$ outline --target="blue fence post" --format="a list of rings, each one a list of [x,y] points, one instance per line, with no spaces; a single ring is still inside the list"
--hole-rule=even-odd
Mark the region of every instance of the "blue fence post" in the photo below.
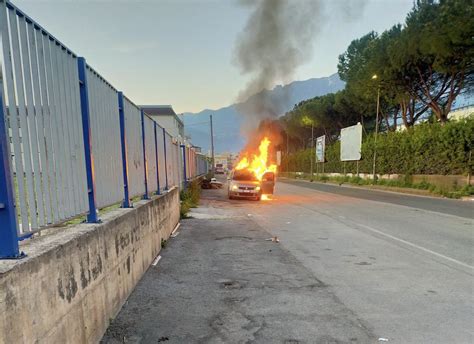
[[[187,188],[187,174],[186,157],[186,146],[182,144],[181,147],[183,154],[183,170],[184,188]]]
[[[143,199],[149,199],[148,188],[148,167],[146,154],[146,150],[145,129],[145,115],[143,109],[141,109],[141,116],[142,136],[142,148],[143,152],[144,172],[144,178],[145,194],[143,195]]]
[[[15,196],[13,184],[13,177],[10,162],[9,136],[7,135],[6,118],[6,109],[3,100],[3,90],[2,67],[0,61],[0,259],[14,259],[26,256],[23,252],[19,252],[17,224],[17,218],[15,208]],[[16,120],[16,116],[12,116],[12,120]]]
[[[88,94],[88,88],[86,68],[86,60],[82,57],[78,57],[78,66],[80,90],[80,100],[82,119],[83,131],[83,135],[87,180],[89,211],[87,218],[87,222],[92,223],[99,223],[96,201],[95,194],[95,179],[94,162],[92,150],[90,119],[90,112]]]
[[[131,208],[133,207],[130,201],[129,190],[128,164],[127,151],[126,139],[125,120],[123,94],[122,92],[118,92],[118,104],[119,112],[120,134],[121,145],[123,173],[124,193],[124,198],[122,204],[122,208]]]
[[[157,190],[156,194],[159,195],[161,194],[160,187],[159,165],[158,145],[157,128],[157,123],[154,121],[153,120],[154,126],[154,133],[155,145],[155,149],[156,169],[157,186]]]
[[[165,128],[162,128],[163,133],[164,147],[164,154],[165,172],[165,190],[167,190],[169,189],[168,184],[167,158],[166,138],[166,133]]]

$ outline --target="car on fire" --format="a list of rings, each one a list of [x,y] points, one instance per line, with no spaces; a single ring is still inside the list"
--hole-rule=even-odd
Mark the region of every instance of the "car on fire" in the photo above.
[[[273,194],[275,183],[275,172],[265,172],[260,181],[254,173],[246,169],[241,170],[233,170],[230,174],[228,180],[228,195],[229,199],[249,199],[260,200],[263,194]]]

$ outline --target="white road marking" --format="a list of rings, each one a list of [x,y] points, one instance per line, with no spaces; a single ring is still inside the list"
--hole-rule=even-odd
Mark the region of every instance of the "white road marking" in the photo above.
[[[180,222],[179,221],[173,230],[171,234],[173,234],[178,230],[180,226]]]
[[[391,239],[412,247],[431,254],[462,266],[470,269],[474,269],[474,266],[467,264],[455,259],[436,252],[421,246],[415,244],[410,242],[396,237],[366,225],[356,223],[357,225],[365,228],[380,235],[387,237]]]
[[[155,266],[156,266],[161,259],[161,255],[158,255],[154,261],[153,261],[152,265]]]
[[[470,265],[450,257],[444,255],[426,248],[383,232],[372,227],[353,221],[348,221],[354,225],[359,226],[385,237],[386,237],[404,244],[422,251],[433,255],[464,267],[472,270],[474,267]],[[326,216],[342,223],[347,226],[351,228],[351,224],[345,222],[340,219],[345,217],[338,215],[337,217],[329,213],[324,211],[318,210],[312,208],[301,204],[296,205],[306,209]],[[454,215],[441,214],[463,220],[466,218],[459,217]],[[411,207],[394,204],[390,204],[396,207],[404,207],[412,209]],[[370,200],[365,200],[363,201],[374,202]],[[346,197],[348,196],[337,195],[342,197]],[[435,213],[439,215],[441,213]],[[318,192],[320,190],[315,190]],[[320,192],[327,193],[322,191]]]

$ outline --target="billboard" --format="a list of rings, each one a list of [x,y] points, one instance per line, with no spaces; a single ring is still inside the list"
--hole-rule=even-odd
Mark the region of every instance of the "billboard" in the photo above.
[[[277,151],[276,154],[277,162],[277,166],[281,166],[281,151]]]
[[[341,142],[340,161],[351,161],[360,160],[361,158],[362,131],[362,126],[359,122],[357,125],[352,126],[341,129]]]
[[[322,136],[317,138],[316,143],[316,161],[319,162],[324,162],[325,160],[325,135]]]

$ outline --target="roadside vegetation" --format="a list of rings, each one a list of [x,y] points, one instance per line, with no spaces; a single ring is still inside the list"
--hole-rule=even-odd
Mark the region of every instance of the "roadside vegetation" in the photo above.
[[[474,116],[469,118],[457,121],[452,121],[445,124],[435,123],[423,123],[408,130],[395,132],[386,132],[378,136],[377,143],[377,173],[381,175],[398,175],[399,179],[378,179],[375,184],[387,188],[408,188],[422,190],[445,197],[458,198],[474,195],[474,185],[458,185],[455,181],[442,185],[431,183],[426,180],[414,182],[413,175],[454,175],[471,176],[474,169],[474,160],[471,155],[474,148]],[[352,176],[345,176],[347,174],[355,175],[359,173],[371,174],[372,170],[374,146],[373,139],[373,134],[368,134],[363,141],[361,150],[362,158],[360,162],[340,162],[340,141],[335,142],[326,146],[326,150],[324,168],[322,163],[315,164],[313,171],[317,175],[312,179],[324,182],[332,182],[340,184],[346,183],[358,185],[374,185],[373,180]],[[283,157],[281,169],[290,177],[298,176],[293,172],[302,172],[302,176],[306,176],[310,180],[311,156],[315,152],[311,147]],[[323,173],[341,173],[343,176],[331,177]]]
[[[189,210],[198,206],[200,197],[201,189],[200,185],[198,180],[194,180],[188,183],[187,188],[182,190],[180,194],[180,198],[181,202],[180,211],[181,218],[187,218]]]
[[[336,184],[340,185],[347,184],[351,185],[392,191],[413,193],[423,195],[428,195],[430,194],[444,197],[457,199],[474,195],[474,185],[467,185],[461,186],[455,185],[439,186],[425,181],[417,182],[413,182],[411,176],[403,176],[398,179],[379,179],[374,183],[372,179],[366,179],[355,176],[331,176],[326,174],[318,173],[313,175],[312,180],[318,182]],[[305,173],[283,172],[280,176],[291,178],[309,180],[311,179],[310,173]],[[414,192],[415,190],[420,192]]]
[[[474,147],[474,116],[469,118],[444,124],[436,123],[422,123],[408,130],[393,132],[386,132],[378,135],[377,142],[377,174],[388,174],[411,175],[417,174],[436,175],[468,175],[474,169],[474,161],[472,154]],[[340,162],[340,141],[336,141],[326,146],[324,172],[329,173],[357,173],[357,164],[360,173],[372,173],[374,146],[373,134],[368,134],[363,139],[361,151],[361,161]],[[292,153],[288,156],[283,156],[281,167],[282,171],[298,171],[310,173],[311,155],[314,154],[314,149],[308,148]],[[314,172],[322,169],[322,162],[314,166]]]
[[[297,151],[311,146],[311,134],[313,126],[315,137],[325,135],[328,144],[338,141],[340,129],[361,122],[364,134],[368,135],[376,129],[377,96],[380,95],[379,123],[379,132],[393,132],[400,128],[409,129],[421,121],[437,122],[443,124],[449,121],[448,115],[460,94],[467,98],[473,96],[474,78],[474,43],[471,36],[474,31],[474,3],[468,0],[416,0],[412,10],[407,16],[404,24],[397,24],[382,33],[371,32],[351,42],[346,51],[339,56],[338,75],[345,83],[345,89],[338,92],[302,101],[282,117],[272,122],[280,129],[283,143],[280,148],[284,151]]]

